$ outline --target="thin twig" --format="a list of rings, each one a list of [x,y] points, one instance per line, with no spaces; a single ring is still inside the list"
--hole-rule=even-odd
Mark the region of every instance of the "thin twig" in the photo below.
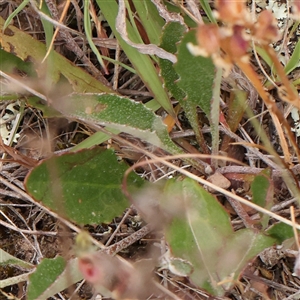
[[[124,215],[122,219],[119,223],[117,227],[106,243],[105,246],[107,247],[109,246],[111,242],[119,231],[121,227],[124,223],[127,218],[131,212],[131,208],[130,207]]]
[[[152,231],[152,227],[148,224],[129,236],[114,244],[102,250],[103,251],[108,254],[110,255],[114,255],[119,252],[136,242]]]
[[[244,208],[241,203],[232,198],[227,196],[226,198],[229,202],[232,207],[240,218],[244,224],[246,228],[250,228],[254,229],[254,223]],[[234,193],[233,189],[232,192]]]

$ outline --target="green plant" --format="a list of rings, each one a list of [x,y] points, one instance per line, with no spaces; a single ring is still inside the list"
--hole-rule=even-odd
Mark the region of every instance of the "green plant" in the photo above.
[[[126,69],[134,69],[154,99],[145,105],[123,96],[53,51],[46,60],[52,66],[47,70],[50,87],[58,86],[63,76],[68,82],[58,94],[50,93],[42,98],[34,89],[26,89],[38,97],[27,97],[26,103],[44,111],[44,115],[71,119],[96,129],[95,133],[67,153],[46,158],[29,172],[25,181],[26,190],[34,200],[47,208],[49,213],[60,218],[76,231],[81,231],[67,222],[71,221],[79,226],[109,223],[132,204],[148,225],[141,235],[156,229],[162,229],[171,254],[168,266],[173,273],[188,276],[196,287],[214,296],[223,296],[230,291],[238,281],[249,260],[253,260],[261,251],[292,237],[292,222],[272,212],[275,195],[274,173],[281,175],[292,196],[299,199],[298,183],[292,172],[292,156],[300,157],[299,147],[289,124],[277,106],[269,89],[272,81],[276,82],[282,100],[299,109],[300,104],[294,81],[287,77],[299,64],[299,41],[286,65],[282,66],[270,43],[278,37],[275,21],[271,13],[265,10],[253,23],[244,1],[215,1],[216,15],[206,1],[199,1],[208,18],[205,24],[180,4],[143,1],[120,1],[119,5],[114,1],[96,1],[101,13],[132,66]],[[38,266],[26,265],[30,271],[22,277],[13,277],[9,282],[0,280],[0,288],[22,281],[28,276],[28,299],[46,299],[84,278],[93,285],[97,292],[116,299],[139,297],[147,279],[151,284],[151,292],[161,293],[175,299],[179,297],[152,279],[152,271],[159,260],[154,251],[151,263],[131,264],[118,257],[106,256],[117,253],[122,247],[105,248],[98,250],[91,246],[91,238],[81,233],[77,242],[77,257],[66,261],[61,256],[51,259],[43,259]],[[30,1],[25,1],[5,23],[1,18],[1,53],[9,57],[10,65],[26,72],[31,79],[39,77],[32,71],[32,66],[38,66],[47,51],[45,46],[8,23]],[[157,183],[147,182],[132,171],[146,162],[134,164],[131,168],[115,154],[114,150],[97,146],[110,138],[146,156],[154,163],[160,163],[183,175]],[[276,152],[269,138],[247,103],[247,94],[239,83],[229,77],[234,64],[244,73],[263,101],[278,134],[284,159]],[[245,163],[219,155],[228,150],[231,139],[259,157],[270,169],[262,170],[253,166],[251,172],[227,171],[221,167],[223,162]],[[181,127],[178,117],[179,108],[186,116],[195,136],[195,148],[181,138],[175,140],[170,137],[168,125]],[[255,49],[272,70],[272,79],[263,83],[250,62],[250,37],[257,45]],[[210,174],[223,172],[222,179],[250,184],[251,202],[222,187]],[[229,201],[246,228],[234,230],[228,213],[212,191],[218,191],[225,200]],[[243,141],[236,133],[242,120],[250,121],[257,135],[257,144]],[[88,41],[101,64],[104,59],[94,46],[88,10],[88,3],[84,3],[84,21]],[[228,76],[231,86],[227,115],[220,102],[222,95],[221,86]],[[151,145],[153,151],[137,145],[118,135],[120,131]],[[195,173],[178,167],[169,160],[179,159],[191,165]],[[46,40],[49,47],[53,25],[44,19],[43,24],[48,35]],[[248,206],[260,213],[255,222],[241,204]],[[171,119],[170,124],[155,112],[161,106]],[[20,260],[13,260],[4,252],[5,256],[0,263],[18,265]],[[1,66],[2,74],[10,77],[11,71]],[[161,157],[156,152],[159,148],[169,154]],[[270,227],[270,217],[280,222]],[[181,267],[171,265],[171,260],[182,263]],[[134,238],[123,243],[128,246],[138,238]],[[24,64],[15,57],[25,61],[29,59],[34,63]],[[260,151],[262,149],[272,156],[272,160]],[[43,12],[50,14],[44,2]],[[116,265],[122,266],[120,273],[116,272]],[[40,285],[40,277],[49,272]],[[117,283],[112,286],[106,276]],[[137,282],[135,289],[130,288],[133,281]],[[203,134],[208,126],[210,135]]]

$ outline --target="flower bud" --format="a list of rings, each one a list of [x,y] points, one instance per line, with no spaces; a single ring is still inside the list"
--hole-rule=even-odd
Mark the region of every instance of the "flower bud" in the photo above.
[[[256,40],[257,40],[262,43],[267,44],[274,42],[279,38],[279,32],[277,26],[276,20],[272,13],[268,10],[265,10],[260,13],[257,22],[254,27],[254,31],[253,34]]]
[[[250,21],[250,17],[245,4],[245,0],[216,0],[215,3],[217,11],[217,16],[220,20],[229,24],[237,24],[241,25],[245,24]]]
[[[206,56],[210,56],[215,53],[218,53],[220,48],[220,36],[219,27],[215,24],[207,24],[203,25],[200,25],[197,30],[196,36],[199,47],[206,53]]]

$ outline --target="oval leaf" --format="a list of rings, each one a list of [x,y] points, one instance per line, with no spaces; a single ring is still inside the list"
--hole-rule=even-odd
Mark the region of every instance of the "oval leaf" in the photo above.
[[[112,150],[105,150],[99,147],[74,153],[70,153],[59,156],[53,156],[52,158],[45,160],[30,172],[26,179],[26,189],[35,199],[53,211],[59,214],[63,214],[69,219],[80,224],[92,224],[105,222],[109,222],[115,217],[121,214],[128,205],[127,199],[123,194],[121,190],[121,183],[127,167],[124,162],[118,162],[116,156]],[[143,181],[137,174],[131,173],[128,179],[129,186],[141,185]]]
[[[171,216],[169,224],[166,225],[166,236],[167,240],[170,245],[173,255],[177,256],[189,261],[193,266],[194,270],[190,277],[194,284],[202,288],[215,295],[221,296],[225,293],[225,289],[230,288],[237,279],[248,260],[254,257],[261,251],[275,243],[273,239],[246,229],[234,233],[227,213],[214,196],[209,193],[193,180],[189,179],[184,179],[183,181],[173,180],[168,183],[164,192],[162,204],[166,212]],[[225,286],[218,284],[223,281],[226,282]]]

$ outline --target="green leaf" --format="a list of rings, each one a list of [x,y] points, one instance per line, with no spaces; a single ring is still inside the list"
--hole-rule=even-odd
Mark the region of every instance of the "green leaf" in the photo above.
[[[17,14],[23,10],[30,1],[31,0],[23,0],[19,6],[10,14],[4,24],[3,29],[4,30],[5,30],[12,20]]]
[[[295,68],[300,67],[300,41],[299,39],[293,53],[285,67],[285,69],[286,75],[287,75],[295,69]]]
[[[163,26],[165,22],[164,21],[159,15],[157,10],[155,6],[151,1],[146,1],[135,0],[131,1],[133,2],[136,12],[139,16],[139,20],[142,24],[144,28],[147,33],[150,43],[158,45],[157,44],[159,43],[159,39],[161,32]]]
[[[271,208],[273,204],[274,189],[274,185],[271,176],[271,171],[270,169],[266,169],[256,176],[255,177],[251,185],[251,189],[253,198],[252,201],[256,204],[267,209]],[[262,215],[261,224],[262,222],[263,228],[266,228],[268,224],[269,218],[270,217],[266,215]]]
[[[211,105],[213,85],[214,75],[214,66],[209,58],[195,57],[190,54],[186,46],[188,42],[194,41],[195,37],[193,32],[185,35],[186,27],[176,22],[172,22],[167,24],[164,28],[162,39],[161,47],[167,51],[175,54],[177,50],[177,45],[180,40],[181,42],[178,49],[178,62],[175,66],[169,61],[161,59],[159,61],[161,69],[161,74],[164,79],[166,86],[172,94],[179,102],[184,109],[186,115],[189,120],[196,135],[197,140],[203,151],[206,152],[206,143],[200,130],[197,109],[198,105],[205,112],[209,120],[211,120]],[[183,34],[184,36],[182,41]]]
[[[276,239],[278,244],[282,244],[282,242],[290,238],[294,237],[294,235],[293,228],[290,226],[284,223],[277,223],[272,226],[266,231],[271,237]]]
[[[65,267],[65,261],[62,257],[58,257],[54,259],[43,259],[41,263],[37,266],[36,271],[29,276],[29,281],[27,297],[28,300],[33,300],[40,299],[38,300],[48,299],[41,296],[49,287],[56,279],[58,275],[62,273]]]
[[[58,293],[64,290],[73,284],[83,279],[83,276],[80,271],[78,267],[78,258],[74,258],[69,260],[66,266],[63,270],[59,268],[53,277],[47,288],[43,291],[41,291],[42,293],[38,298],[39,300],[48,299]],[[54,267],[50,261],[49,263],[49,267],[52,268]]]
[[[232,232],[229,217],[225,211],[214,197],[202,188],[195,182],[189,179],[181,181],[172,180],[167,183],[162,202],[165,210],[173,216],[171,224],[166,229],[166,238],[170,246],[173,255],[184,259],[191,262],[194,268],[194,273],[190,276],[193,283],[202,288],[210,278],[212,285],[218,290],[216,285],[218,280],[212,273],[216,271],[218,253],[223,246],[226,239]]]
[[[216,269],[217,277],[222,279],[231,278],[232,282],[229,283],[228,287],[233,286],[240,276],[240,274],[247,265],[248,261],[255,257],[266,248],[267,248],[275,244],[275,240],[261,233],[258,233],[252,230],[248,229],[243,229],[236,232],[232,233],[230,237],[226,241],[223,247],[220,252],[220,256],[217,258],[218,262]]]
[[[266,197],[268,189],[270,184],[269,179],[270,181],[270,170],[266,169],[256,176],[255,177],[251,185],[251,189],[253,197],[252,201],[256,204],[262,207],[265,207],[266,203]]]
[[[156,115],[144,105],[127,98],[112,94],[74,94],[69,97],[52,102],[53,107],[66,116],[70,118],[75,118],[88,123],[99,124],[107,126],[108,131],[115,132],[125,132],[163,149],[172,154],[178,154],[183,153],[182,149],[177,146],[170,138],[166,126],[160,117]],[[196,161],[191,159],[186,159],[186,161],[202,171],[202,165]]]
[[[168,134],[167,129],[161,118],[157,116],[149,109],[145,107],[142,103],[138,103],[130,99],[112,94],[74,94],[62,100],[61,99],[53,103],[54,108],[69,117],[100,124],[119,131],[127,133],[142,139],[173,154],[182,152],[182,150],[173,143]]]
[[[102,132],[95,132],[94,134],[87,138],[83,141],[72,148],[72,152],[87,148],[90,148],[96,145],[102,144],[102,143],[106,141],[111,137],[106,134]],[[150,110],[154,111],[160,108],[160,105],[153,99],[145,104],[145,107],[150,109]],[[120,133],[120,131],[115,129],[105,127],[107,128],[105,129],[116,135]]]
[[[168,265],[168,269],[174,274],[180,276],[185,276],[183,277],[190,275],[193,271],[193,267],[190,262],[187,261],[179,258],[170,258],[169,264]]]
[[[247,106],[247,102],[246,101],[248,96],[246,92],[242,90],[235,88],[232,92],[231,96],[229,100],[228,107],[227,120],[226,120],[231,130],[231,131],[236,132],[236,131],[241,120],[244,115]]]
[[[215,69],[212,59],[199,56],[193,56],[189,51],[187,47],[188,43],[196,44],[195,31],[193,30],[185,34],[181,42],[178,47],[178,61],[174,66],[174,67],[180,78],[177,82],[178,86],[184,91],[185,95],[184,99],[178,99],[179,103],[184,109],[186,115],[189,120],[194,131],[199,144],[204,152],[207,152],[205,148],[206,144],[204,140],[200,129],[200,125],[197,112],[197,107],[200,107],[210,121],[210,116],[212,95]]]
[[[195,285],[206,290],[215,295],[221,296],[225,293],[224,288],[230,288],[238,278],[242,270],[245,266],[248,260],[254,257],[265,248],[270,246],[274,243],[273,239],[247,229],[234,233],[230,223],[229,215],[220,204],[217,199],[205,190],[197,183],[189,178],[182,181],[176,180],[170,180],[167,184],[161,200],[164,210],[170,217],[170,222],[166,226],[166,238],[170,246],[173,255],[189,261],[194,266],[194,271],[190,277]],[[222,281],[226,282],[225,287],[217,284]]]
[[[93,41],[92,36],[92,29],[90,17],[90,2],[88,1],[89,2],[84,2],[84,25],[85,35],[90,46],[93,52],[96,56],[98,61],[103,69],[107,72],[106,68],[101,55]]]
[[[0,266],[6,265],[10,265],[17,266],[22,268],[31,269],[34,267],[33,265],[25,261],[19,259],[11,255],[5,251],[1,249],[0,250]]]
[[[47,49],[49,49],[53,36],[54,31],[54,27],[52,23],[51,23],[47,20],[45,18],[41,18],[41,20],[43,27],[45,35],[45,40]],[[43,0],[41,8],[41,12],[42,12],[51,18],[51,14],[46,3]]]
[[[88,150],[56,156],[43,161],[35,168],[30,172],[26,178],[26,188],[32,197],[53,211],[59,214],[63,214],[69,219],[79,224],[85,224],[108,223],[115,217],[120,215],[128,206],[128,202],[121,190],[121,184],[127,165],[123,162],[118,162],[117,158],[112,150],[105,150],[98,147]],[[143,180],[135,173],[131,173],[128,179],[129,187],[135,187],[143,184]]]
[[[209,1],[205,0],[199,0],[202,7],[208,17],[210,21],[211,22],[217,24],[217,22],[215,18],[211,7]]]
[[[262,47],[256,46],[255,48],[257,52],[267,65],[272,69],[273,69],[274,64],[271,58],[270,58],[268,54]]]
[[[79,150],[90,148],[92,148],[92,147],[103,143],[112,137],[100,131],[98,131],[93,134],[75,146],[69,151],[71,152],[75,152]],[[121,132],[118,130],[106,128],[106,130],[115,134],[119,134]]]
[[[195,111],[197,106],[199,106],[209,118],[210,112],[210,103],[212,96],[212,92],[215,70],[214,64],[211,59],[200,56],[193,56],[189,51],[187,47],[188,43],[196,44],[195,30],[193,30],[185,34],[178,48],[178,61],[174,66],[176,71],[179,75],[180,79],[178,82],[179,87],[186,93],[186,97],[185,101],[182,101],[182,107],[184,104],[189,111]]]

